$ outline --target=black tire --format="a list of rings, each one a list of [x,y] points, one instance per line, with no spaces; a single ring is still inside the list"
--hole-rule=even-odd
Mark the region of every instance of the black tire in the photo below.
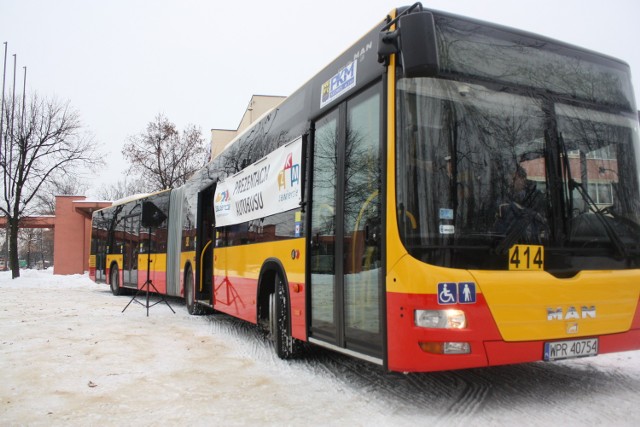
[[[290,331],[290,310],[289,303],[284,281],[279,274],[275,274],[275,293],[270,295],[270,321],[271,335],[275,345],[277,355],[280,359],[287,360],[296,358],[300,355],[302,343],[298,340],[292,337]]]
[[[119,285],[119,272],[118,267],[114,265],[114,266],[111,267],[110,272],[110,287],[111,291],[114,296],[118,296],[123,294],[123,290],[122,289]]]
[[[202,315],[205,311],[203,307],[195,301],[195,285],[193,277],[192,270],[188,268],[185,278],[184,288],[185,300],[187,310],[190,315]]]

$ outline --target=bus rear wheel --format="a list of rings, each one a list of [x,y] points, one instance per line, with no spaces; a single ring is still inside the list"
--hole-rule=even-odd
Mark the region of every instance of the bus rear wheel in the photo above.
[[[110,288],[113,295],[116,296],[122,295],[123,292],[119,285],[119,272],[118,267],[114,265],[110,270]]]
[[[284,281],[279,274],[275,274],[275,292],[269,296],[269,316],[270,334],[275,346],[277,356],[281,359],[287,360],[296,358],[300,355],[302,343],[291,336],[289,324],[290,322],[289,316],[290,310],[289,303]]]
[[[190,315],[200,315],[204,314],[204,309],[201,305],[196,302],[195,297],[195,285],[192,270],[188,269],[185,278],[185,287],[184,291],[187,310]]]

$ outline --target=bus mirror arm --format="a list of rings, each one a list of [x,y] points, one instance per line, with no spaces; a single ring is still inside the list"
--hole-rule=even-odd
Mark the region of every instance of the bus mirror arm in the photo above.
[[[412,13],[416,9],[422,12],[422,4],[418,2],[402,12],[393,19],[387,17],[387,23],[383,26],[379,35],[378,54],[378,62],[383,63],[386,67],[389,63],[389,59],[390,55],[400,52],[398,38],[399,34],[398,30],[389,31],[399,20],[408,14]]]
[[[379,34],[378,55],[378,63],[384,63],[385,66],[389,64],[389,59],[390,55],[394,54],[399,52],[398,39],[399,34],[397,30],[393,31],[387,32],[382,32]]]

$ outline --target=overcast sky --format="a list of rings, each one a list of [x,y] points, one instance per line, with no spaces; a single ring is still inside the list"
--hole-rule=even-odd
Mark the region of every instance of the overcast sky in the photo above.
[[[94,186],[123,180],[125,167],[120,151],[129,136],[141,132],[158,113],[163,113],[182,130],[190,122],[200,127],[208,141],[211,128],[236,128],[252,95],[289,95],[383,18],[392,8],[412,3],[387,0],[247,0],[243,1],[191,0],[0,0],[0,43],[8,41],[7,88],[11,88],[13,76],[13,54],[17,54],[17,87],[22,89],[23,67],[27,66],[27,92],[69,101],[80,113],[84,124],[93,134],[111,168],[89,182]],[[636,99],[640,99],[640,0],[431,0],[422,2],[424,6],[511,26],[565,41],[622,59],[631,65]],[[4,53],[4,45],[0,45],[0,55]]]

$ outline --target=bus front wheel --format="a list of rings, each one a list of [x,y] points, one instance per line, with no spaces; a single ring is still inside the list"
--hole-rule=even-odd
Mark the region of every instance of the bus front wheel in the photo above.
[[[270,317],[269,320],[271,337],[274,342],[277,356],[281,359],[291,359],[295,358],[299,355],[301,348],[301,343],[290,335],[289,328],[289,317],[290,309],[284,281],[280,275],[276,273],[275,280],[274,293],[270,295],[269,302],[270,308],[269,313]]]

